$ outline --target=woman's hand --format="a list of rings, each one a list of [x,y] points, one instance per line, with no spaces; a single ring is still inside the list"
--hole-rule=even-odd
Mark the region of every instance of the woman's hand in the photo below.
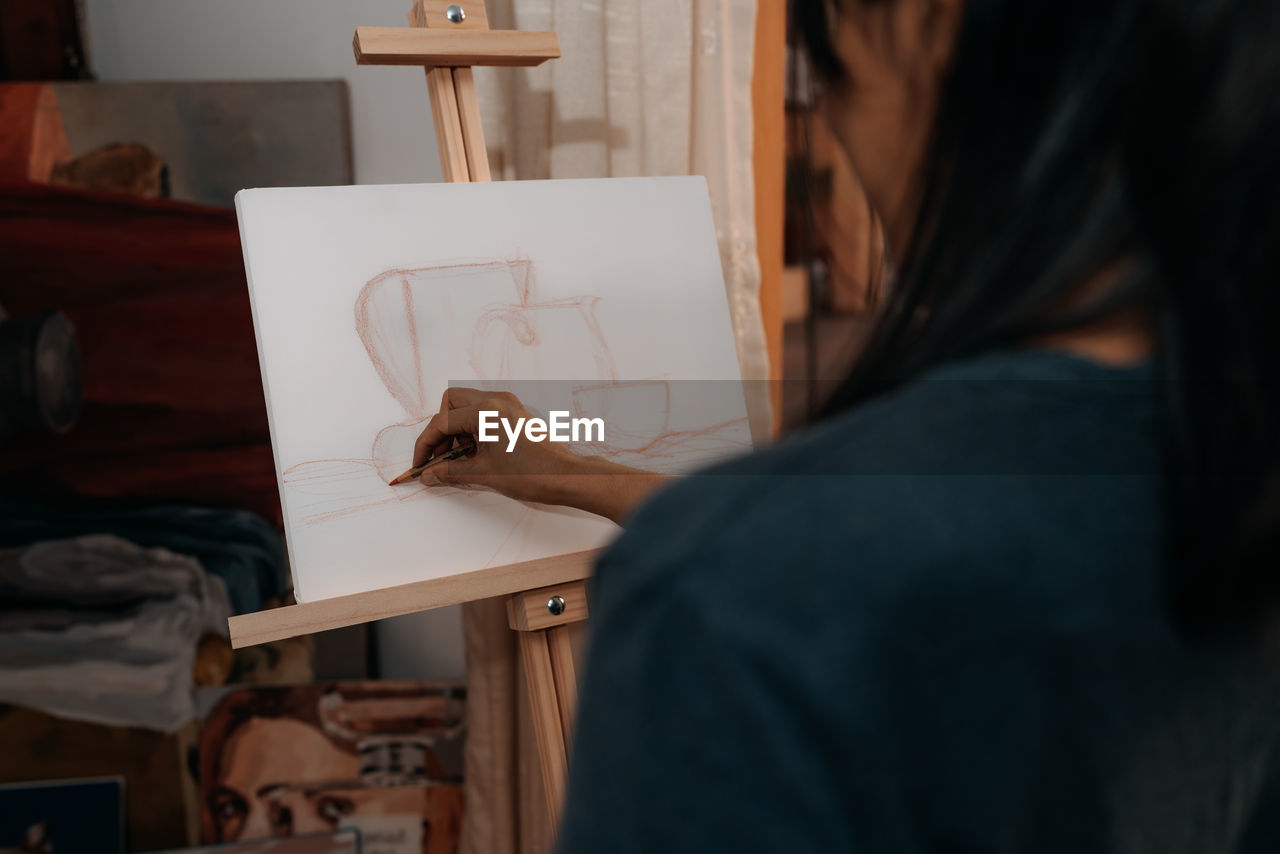
[[[443,396],[439,412],[431,418],[415,444],[413,463],[415,468],[456,449],[472,447],[474,451],[463,457],[429,466],[419,478],[425,484],[475,485],[488,487],[515,499],[558,504],[557,482],[559,477],[575,473],[588,458],[573,454],[562,443],[517,441],[509,452],[506,436],[493,443],[478,443],[480,412],[492,412],[514,424],[519,419],[528,419],[532,415],[513,394],[502,392],[489,392],[467,388],[449,388]]]
[[[665,476],[616,464],[604,459],[575,454],[561,442],[517,440],[509,452],[506,437],[497,442],[478,442],[481,412],[497,413],[497,417],[513,424],[532,415],[513,394],[465,388],[449,388],[443,396],[439,412],[432,417],[415,443],[413,466],[431,463],[419,479],[424,485],[481,486],[518,500],[575,507],[621,522],[648,494],[667,480]],[[466,456],[448,460],[440,459],[451,452],[466,449]]]

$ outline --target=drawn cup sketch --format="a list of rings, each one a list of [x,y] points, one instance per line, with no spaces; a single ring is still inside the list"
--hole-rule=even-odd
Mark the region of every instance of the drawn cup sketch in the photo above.
[[[602,298],[588,295],[546,300],[538,299],[534,263],[526,257],[505,260],[390,269],[369,280],[361,289],[354,305],[354,326],[380,382],[404,410],[404,418],[372,435],[369,458],[313,460],[288,467],[282,476],[286,488],[303,496],[301,525],[314,526],[392,503],[469,494],[461,490],[412,484],[389,487],[388,480],[410,467],[414,441],[436,410],[446,387],[425,378],[447,376],[458,382],[497,389],[539,380],[561,397],[549,403],[578,417],[603,418],[608,427],[604,441],[574,448],[643,469],[674,472],[751,447],[746,417],[733,417],[687,430],[672,425],[672,385],[667,379],[620,380],[596,311]],[[545,411],[545,403],[520,395],[528,407]],[[512,530],[528,523],[523,517]]]

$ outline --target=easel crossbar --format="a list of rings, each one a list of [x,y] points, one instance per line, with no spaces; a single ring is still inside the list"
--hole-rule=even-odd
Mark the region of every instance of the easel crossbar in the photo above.
[[[492,66],[523,67],[536,66],[561,56],[558,34],[551,32],[484,30],[442,31],[424,28],[358,27],[355,32],[353,48],[358,65],[457,67],[462,66]]]

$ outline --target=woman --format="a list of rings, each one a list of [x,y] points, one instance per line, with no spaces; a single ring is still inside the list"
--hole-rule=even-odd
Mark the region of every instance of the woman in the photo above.
[[[600,561],[561,851],[1228,851],[1251,836],[1280,718],[1276,607],[1280,592],[1280,300],[1275,281],[1280,258],[1280,5],[1268,0],[1083,0],[1070,4],[1008,0],[841,0],[797,4],[813,63],[827,84],[825,109],[884,224],[898,272],[872,340],[821,421],[772,449],[674,484],[641,505],[660,480],[535,444],[431,468],[427,480],[484,484],[523,499],[574,505],[626,522],[627,530]],[[455,391],[419,441],[418,462],[474,430],[478,408],[520,413],[519,401]]]

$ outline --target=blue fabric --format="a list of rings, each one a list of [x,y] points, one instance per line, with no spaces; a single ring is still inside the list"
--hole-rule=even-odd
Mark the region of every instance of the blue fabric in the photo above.
[[[198,559],[207,572],[223,579],[234,615],[260,611],[265,600],[280,596],[291,586],[283,540],[279,532],[259,516],[248,511],[177,506],[94,506],[0,500],[0,546],[10,547],[89,534],[111,533],[145,548],[160,547]]]
[[[1280,660],[1252,640],[1189,643],[1178,633],[1164,604],[1160,394],[1149,369],[1115,370],[1054,353],[1009,351],[956,364],[758,454],[682,480],[641,508],[599,563],[593,589],[592,628],[559,848],[561,854],[648,852],[1225,852],[1238,839],[1255,806],[1280,721]]]

